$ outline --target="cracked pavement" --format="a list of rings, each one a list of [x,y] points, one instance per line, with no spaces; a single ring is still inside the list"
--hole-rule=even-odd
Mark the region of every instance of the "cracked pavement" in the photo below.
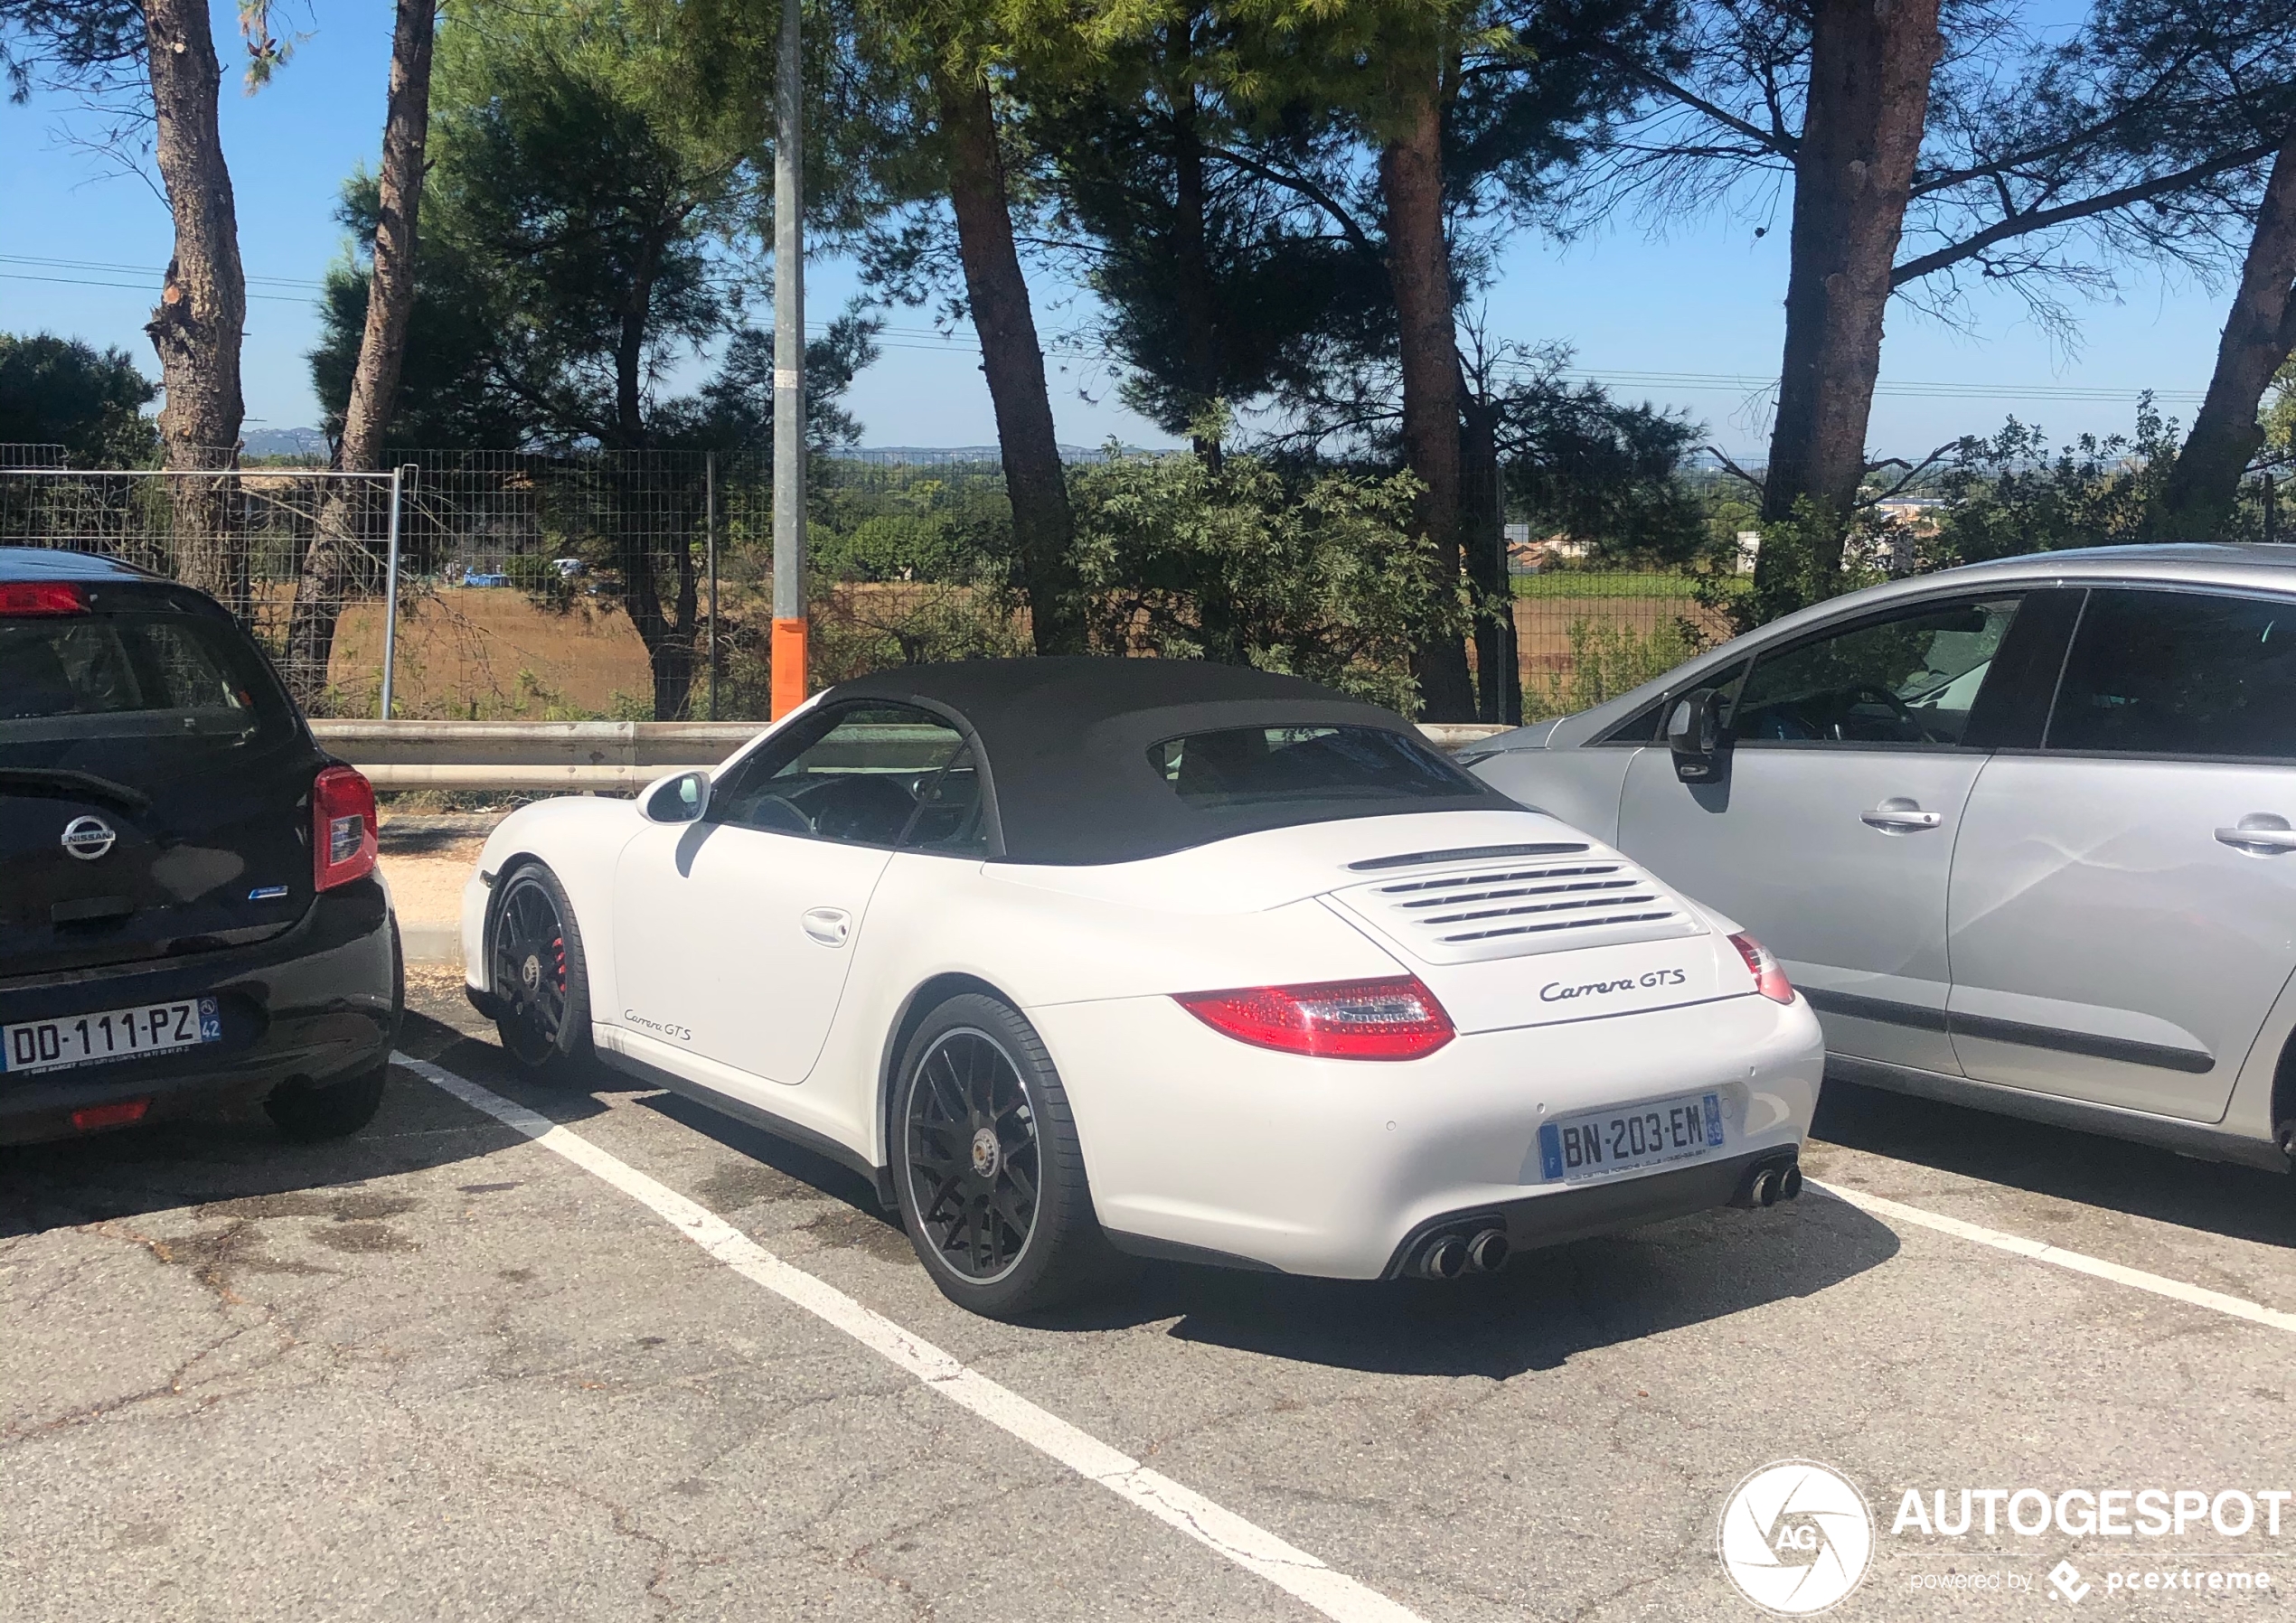
[[[1311,1609],[935,1394],[829,1326],[736,1276],[621,1193],[401,1070],[372,1127],[334,1146],[282,1145],[258,1116],[0,1153],[0,1618],[334,1618],[1312,1619]],[[1770,1213],[1718,1213],[1524,1258],[1498,1280],[1360,1287],[1154,1265],[1109,1299],[1024,1327],[970,1318],[940,1299],[861,1178],[805,1151],[600,1072],[595,1093],[539,1090],[513,1074],[448,976],[416,973],[404,1048],[544,1112],[1001,1384],[1435,1622],[1758,1618],[1724,1577],[1713,1544],[1724,1497],[1750,1470],[1783,1457],[1824,1459],[1862,1487],[1882,1523],[1872,1570],[1838,1617],[2044,1614],[2050,1566],[2152,1556],[2052,1534],[1917,1542],[1886,1536],[1904,1487],[2296,1487],[2286,1334],[1873,1217],[1819,1194]],[[2296,1310],[2296,1187],[2282,1178],[1834,1084],[1808,1165],[1828,1181]],[[2081,1609],[2149,1616],[2278,1610],[2282,1595],[2110,1598],[2100,1589]],[[2205,1536],[2175,1543],[2179,1558],[2235,1555],[2296,1588],[2275,1544]],[[2030,1591],[1938,1594],[1911,1582],[1950,1571],[2022,1573]]]

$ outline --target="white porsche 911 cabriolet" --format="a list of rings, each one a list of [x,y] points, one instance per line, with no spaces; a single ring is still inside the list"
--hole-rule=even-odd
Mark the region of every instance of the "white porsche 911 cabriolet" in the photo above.
[[[471,999],[526,1066],[574,1077],[588,1056],[801,1142],[870,1175],[946,1294],[984,1314],[1024,1313],[1087,1287],[1123,1252],[1342,1278],[1444,1277],[1500,1267],[1512,1252],[1713,1207],[1791,1199],[1822,1068],[1817,1022],[1761,946],[1586,836],[1510,801],[1449,763],[1398,716],[1298,680],[1212,664],[1149,660],[1036,659],[901,668],[830,689],[712,772],[671,775],[632,802],[569,797],[527,806],[498,825],[465,893],[462,927]]]

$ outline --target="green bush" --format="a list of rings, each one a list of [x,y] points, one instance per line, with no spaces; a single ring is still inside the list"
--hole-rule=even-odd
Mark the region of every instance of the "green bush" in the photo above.
[[[1196,455],[1115,456],[1070,477],[1077,523],[1077,566],[1096,650],[1216,661],[1302,676],[1413,715],[1420,706],[1409,655],[1422,634],[1463,635],[1467,605],[1463,589],[1441,582],[1432,546],[1410,533],[1410,506],[1417,486],[1409,477],[1334,472],[1285,477],[1265,461],[1239,455],[1226,456],[1217,472]]]
[[[908,581],[948,582],[965,580],[980,561],[977,549],[947,516],[932,513],[889,513],[863,518],[848,531],[831,530],[819,534],[812,549],[814,566],[831,579],[874,582]]]
[[[1678,619],[1644,632],[1614,622],[1602,622],[1576,617],[1567,629],[1571,651],[1571,668],[1548,675],[1543,684],[1527,686],[1524,697],[1524,720],[1576,713],[1608,700],[1675,668],[1699,652],[1705,643],[1693,627]]]

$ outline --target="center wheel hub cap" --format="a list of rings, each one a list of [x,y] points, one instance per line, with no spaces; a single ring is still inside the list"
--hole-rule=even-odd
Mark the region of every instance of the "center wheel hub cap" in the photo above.
[[[541,976],[541,967],[538,955],[530,954],[521,967],[521,979],[527,990],[533,991],[539,989]]]
[[[990,1178],[995,1175],[1002,1159],[1001,1146],[993,1128],[982,1127],[973,1137],[971,1147],[971,1160],[975,1174],[983,1178]]]

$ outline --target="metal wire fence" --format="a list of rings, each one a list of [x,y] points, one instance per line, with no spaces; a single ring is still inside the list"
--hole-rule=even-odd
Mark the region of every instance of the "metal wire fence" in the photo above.
[[[762,717],[769,688],[764,663],[770,617],[771,483],[767,459],[680,450],[571,453],[394,450],[385,459],[405,475],[349,475],[280,459],[237,468],[221,453],[215,473],[71,469],[60,446],[0,446],[0,545],[67,548],[108,555],[209,589],[252,629],[313,715],[377,715],[390,664],[395,715],[544,719]],[[822,680],[900,659],[970,652],[1012,639],[1011,607],[993,581],[963,578],[962,558],[1001,557],[1011,514],[994,452],[905,451],[817,455],[807,480]],[[385,615],[394,508],[400,560],[398,616]]]
[[[391,669],[395,715],[474,719],[750,719],[766,714],[771,596],[771,480],[765,458],[681,450],[564,454],[408,450],[385,458],[405,468],[397,500],[400,577]],[[280,460],[207,474],[66,469],[59,447],[5,446],[0,462],[0,544],[66,547],[109,554],[216,591],[259,636],[313,715],[376,716],[385,679],[391,477],[346,476]],[[808,508],[816,684],[906,660],[1023,652],[1027,624],[1003,579],[1012,514],[995,451],[823,452],[809,460]],[[1551,558],[1539,571],[1513,577],[1517,652],[1527,717],[1582,708],[1658,673],[1727,629],[1680,574],[1588,569]]]
[[[263,640],[299,693],[322,693],[328,684],[323,669],[307,671],[308,652],[296,635],[296,581],[315,555],[331,558],[340,577],[338,595],[381,596],[388,589],[387,549],[392,481],[389,474],[345,474],[321,469],[230,468],[228,453],[218,456],[218,471],[76,469],[64,466],[59,447],[0,446],[25,461],[0,457],[0,544],[67,549],[100,553],[193,584],[216,596]],[[334,539],[331,548],[313,545],[324,534]]]

